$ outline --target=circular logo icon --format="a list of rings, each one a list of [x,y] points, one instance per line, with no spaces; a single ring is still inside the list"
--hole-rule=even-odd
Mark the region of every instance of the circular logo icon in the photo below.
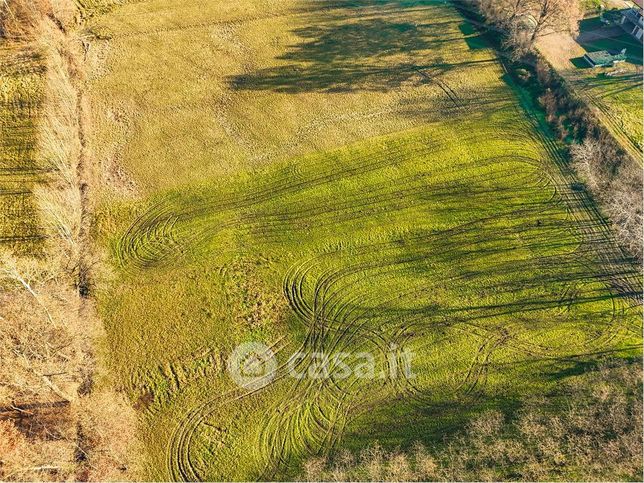
[[[277,367],[277,361],[273,352],[267,345],[257,342],[249,342],[241,344],[235,348],[228,360],[227,367],[230,375],[237,385],[249,390],[257,390],[269,384],[275,378]]]

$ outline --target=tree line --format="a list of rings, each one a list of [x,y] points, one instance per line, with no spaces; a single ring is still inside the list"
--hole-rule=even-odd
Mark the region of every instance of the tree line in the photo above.
[[[375,443],[358,453],[342,451],[330,455],[311,458],[304,462],[300,479],[304,481],[636,481],[642,477],[642,394],[641,367],[640,363],[616,363],[602,365],[570,380],[555,394],[544,397],[535,396],[523,402],[518,409],[508,410],[490,409],[477,414],[460,432],[445,437],[445,441],[428,446],[417,442],[409,449],[386,449]]]

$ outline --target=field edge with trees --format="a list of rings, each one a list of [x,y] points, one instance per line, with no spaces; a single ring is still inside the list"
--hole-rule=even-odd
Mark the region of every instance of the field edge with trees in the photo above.
[[[483,30],[491,29],[500,34],[498,48],[504,50],[513,74],[533,95],[545,113],[546,119],[561,141],[568,145],[573,168],[611,223],[616,238],[620,246],[641,263],[643,250],[644,211],[642,206],[643,188],[642,160],[635,159],[626,151],[592,111],[585,101],[578,96],[567,82],[537,50],[535,45],[538,38],[551,32],[567,32],[574,36],[579,32],[578,22],[583,18],[583,9],[578,0],[458,0],[461,7],[481,15]]]
[[[96,257],[89,234],[91,222],[93,175],[92,161],[84,142],[84,132],[87,128],[83,92],[83,40],[77,34],[79,17],[75,2],[59,0],[4,0],[0,5],[0,38],[3,61],[0,77],[8,91],[0,101],[4,120],[14,117],[34,125],[20,141],[34,146],[21,154],[33,156],[39,179],[27,195],[33,204],[38,235],[33,242],[23,241],[30,247],[19,251],[10,245],[0,247],[0,356],[7,370],[0,374],[0,480],[7,481],[125,480],[134,478],[136,416],[125,397],[113,391],[95,357],[105,336],[91,299],[91,273]],[[36,98],[25,90],[24,76],[31,76],[41,94]],[[27,115],[20,107],[30,102]]]

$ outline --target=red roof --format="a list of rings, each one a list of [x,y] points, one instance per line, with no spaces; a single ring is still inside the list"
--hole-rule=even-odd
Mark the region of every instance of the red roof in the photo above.
[[[640,8],[644,8],[643,5],[643,0],[633,0],[635,4],[639,6]]]

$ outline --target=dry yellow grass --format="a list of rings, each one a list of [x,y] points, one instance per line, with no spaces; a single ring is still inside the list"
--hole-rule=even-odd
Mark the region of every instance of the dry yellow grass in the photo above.
[[[395,7],[335,8],[333,3],[289,0],[215,3],[156,1],[128,4],[103,17],[97,18],[91,27],[103,40],[93,40],[89,55],[105,60],[90,83],[96,132],[93,147],[112,173],[120,169],[121,179],[132,179],[145,194],[181,184],[259,168],[304,153],[329,149],[362,139],[419,126],[428,121],[440,119],[453,104],[439,85],[441,78],[467,99],[485,94],[489,86],[486,69],[481,69],[482,77],[473,77],[457,52],[436,48],[450,37],[459,20],[427,19],[422,9],[401,11]],[[493,62],[488,51],[471,52],[470,62]],[[429,82],[417,71],[425,69],[439,82]]]
[[[0,357],[4,366],[0,374],[0,479],[7,481],[50,481],[123,479],[127,477],[134,438],[135,414],[123,398],[104,387],[98,392],[95,351],[102,330],[91,305],[83,296],[81,275],[86,264],[87,239],[82,236],[86,209],[81,200],[81,177],[88,182],[81,165],[81,132],[77,105],[79,101],[75,39],[66,29],[72,10],[69,2],[57,0],[52,4],[46,1],[15,0],[1,4],[11,16],[0,19],[5,37],[0,48],[0,215]]]

